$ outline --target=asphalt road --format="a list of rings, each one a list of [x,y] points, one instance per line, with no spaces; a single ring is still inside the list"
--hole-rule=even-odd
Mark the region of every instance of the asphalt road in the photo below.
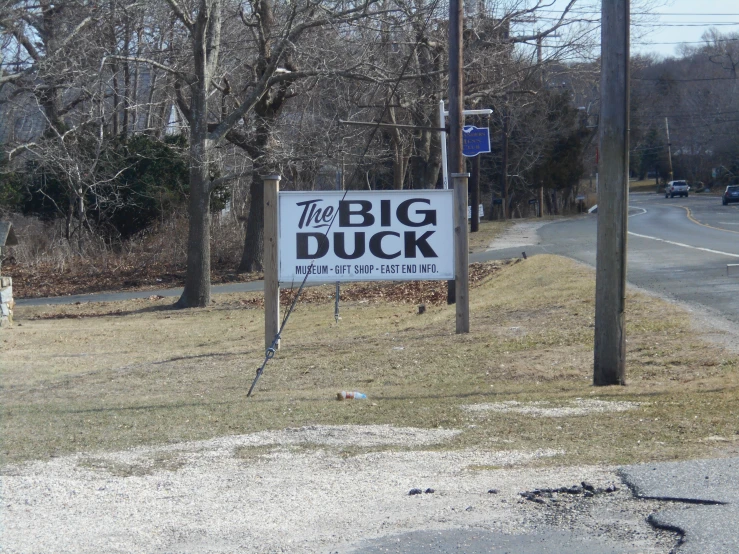
[[[627,265],[627,279],[632,284],[687,303],[701,305],[735,323],[739,323],[739,266],[732,268],[732,274],[728,275],[727,264],[739,264],[739,205],[722,206],[720,197],[692,196],[685,198],[665,199],[662,194],[630,194],[630,208]],[[596,261],[597,216],[592,214],[545,225],[538,230],[538,244],[510,249],[485,252],[471,256],[471,261],[520,257],[523,250],[529,255],[549,253],[567,256],[594,266]]]
[[[169,288],[167,289],[145,290],[121,292],[108,292],[54,297],[38,298],[16,299],[16,306],[29,306],[73,304],[79,302],[112,302],[130,300],[140,298],[147,298],[151,296],[178,297],[183,293],[183,288]],[[213,285],[211,289],[213,294],[222,293],[250,292],[263,290],[263,281],[253,281],[244,283],[233,283],[221,285]]]
[[[678,529],[684,534],[683,541],[676,549],[676,554],[733,554],[739,552],[739,476],[739,458],[636,465],[621,469],[622,480],[629,485],[636,496],[644,498],[657,498],[671,501],[672,507],[649,517],[653,525],[667,529]]]
[[[649,522],[657,527],[678,533],[677,545],[669,554],[739,554],[739,458],[728,459],[642,464],[620,468],[621,478],[637,498],[666,501],[669,507],[649,517]],[[625,540],[619,542],[600,540],[596,532],[587,533],[551,528],[518,535],[510,535],[479,529],[460,529],[419,531],[365,542],[353,550],[351,554],[374,554],[387,553],[408,554],[451,553],[480,554],[494,552],[505,554],[634,554],[641,551]]]

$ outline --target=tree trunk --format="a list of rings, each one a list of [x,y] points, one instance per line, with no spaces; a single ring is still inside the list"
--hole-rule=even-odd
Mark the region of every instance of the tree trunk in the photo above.
[[[207,102],[211,85],[211,76],[218,62],[218,50],[220,38],[220,0],[202,0],[193,33],[193,54],[196,79],[190,84],[191,96],[190,147],[190,173],[189,177],[190,193],[188,210],[189,224],[187,251],[187,269],[184,290],[176,305],[180,308],[189,307],[204,307],[210,304],[210,198],[211,186],[209,165],[211,156],[212,142],[208,137],[208,107]]]
[[[441,167],[441,151],[439,133],[423,131],[416,137],[414,137],[414,153],[410,160],[411,174],[411,179],[410,188],[417,189],[432,189],[436,187]],[[439,127],[438,114],[436,117],[436,123],[431,126]],[[421,123],[416,122],[416,124],[421,125]]]
[[[401,141],[395,139],[395,133],[393,133],[394,138],[393,142],[394,152],[393,175],[393,188],[396,190],[402,190],[405,178],[407,158]]]
[[[119,110],[120,102],[118,86],[118,67],[117,63],[111,63],[111,70],[113,74],[112,81],[112,87],[113,95],[112,101],[113,105],[112,128],[112,134],[117,137],[119,134]]]
[[[263,182],[259,170],[255,167],[252,177],[249,196],[250,200],[250,208],[247,222],[246,235],[242,257],[237,271],[238,273],[261,271],[263,268],[263,251],[264,213],[263,209],[264,195]]]
[[[78,234],[77,238],[78,248],[78,252],[81,256],[84,252],[83,228],[85,215],[84,196],[82,188],[79,189],[78,208]]]
[[[158,74],[155,69],[150,69],[150,73],[151,79],[149,87],[148,100],[145,108],[146,112],[145,119],[145,126],[146,132],[156,136],[156,133],[152,132],[151,130],[153,126],[153,105],[154,95],[156,88]]]
[[[249,194],[249,210],[243,251],[237,273],[257,272],[263,270],[264,208],[264,194],[263,175],[279,173],[278,168],[273,166],[268,156],[274,123],[286,99],[287,87],[273,89],[272,94],[265,95],[254,107],[254,112],[258,119],[255,137],[252,141],[248,141],[237,133],[228,134],[225,138],[245,150],[252,159],[252,177]]]
[[[408,160],[408,155],[405,147],[403,143],[403,137],[398,128],[391,127],[388,131],[393,147],[393,189],[402,191],[404,182]],[[396,124],[397,122],[394,108],[389,108],[388,113],[389,119],[391,124]]]
[[[124,93],[122,105],[122,122],[121,133],[124,138],[128,138],[130,131],[129,126],[130,122],[131,100],[132,93],[131,90],[131,71],[130,62],[125,61],[123,66],[124,76]],[[124,28],[124,40],[123,53],[127,58],[130,54],[131,32],[131,26],[129,16],[127,16]]]
[[[176,305],[180,308],[189,307],[204,307],[210,304],[210,194],[209,187],[210,183],[208,165],[203,159],[207,152],[207,142],[204,136],[196,141],[195,125],[193,131],[190,150],[191,164],[189,181],[190,185],[190,193],[188,209],[189,225],[187,248],[187,267],[185,284],[183,292]]]
[[[74,200],[71,193],[68,199],[68,203],[66,215],[65,230],[65,237],[68,243],[71,243],[72,233],[72,222],[74,210]]]

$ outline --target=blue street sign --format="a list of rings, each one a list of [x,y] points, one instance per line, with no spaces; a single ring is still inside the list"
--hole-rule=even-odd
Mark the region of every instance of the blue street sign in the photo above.
[[[463,156],[468,157],[474,157],[481,153],[489,153],[491,150],[490,146],[489,127],[479,128],[473,126],[463,126]]]

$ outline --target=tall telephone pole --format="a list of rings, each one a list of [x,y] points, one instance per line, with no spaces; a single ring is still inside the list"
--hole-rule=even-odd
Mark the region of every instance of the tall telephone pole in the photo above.
[[[665,123],[666,133],[668,152],[668,182],[673,181],[673,171],[671,155],[671,144],[669,132],[669,126],[668,119],[669,118],[665,117]]]
[[[630,83],[629,62],[630,0],[612,0],[602,3],[601,32],[602,55],[600,125],[600,181],[598,191],[598,211],[594,356],[594,386],[625,384],[625,311],[628,201],[629,131],[629,87]]]
[[[500,183],[501,193],[503,197],[503,204],[502,208],[503,218],[506,221],[509,217],[509,199],[508,176],[508,157],[509,153],[508,142],[508,135],[509,131],[508,126],[509,122],[508,109],[506,105],[503,115],[502,130],[501,140],[502,138],[502,155]]]
[[[462,41],[464,18],[463,10],[464,6],[463,0],[449,0],[449,149],[448,153],[449,165],[449,173],[454,174],[460,174],[464,172],[464,160],[462,154],[463,130],[463,90],[462,73],[463,45]],[[455,288],[455,281],[449,280],[448,285],[447,304],[454,304],[456,297]]]

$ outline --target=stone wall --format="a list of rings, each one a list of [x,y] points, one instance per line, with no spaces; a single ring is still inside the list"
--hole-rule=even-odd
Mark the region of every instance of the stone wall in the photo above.
[[[0,277],[0,327],[12,324],[13,316],[13,310],[14,304],[12,292],[12,279],[9,277]]]

